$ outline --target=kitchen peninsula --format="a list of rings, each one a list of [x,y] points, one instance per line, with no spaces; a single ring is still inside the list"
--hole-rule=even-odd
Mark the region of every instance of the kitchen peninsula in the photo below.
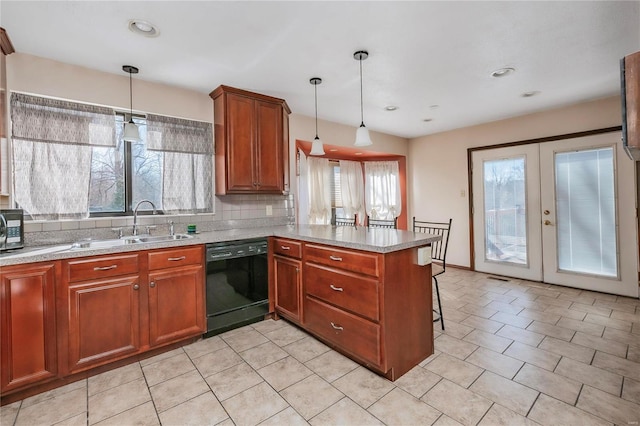
[[[387,229],[299,225],[264,228],[249,228],[200,233],[191,238],[153,243],[127,244],[101,248],[71,249],[70,245],[51,247],[34,247],[0,256],[0,282],[2,286],[2,323],[3,358],[2,395],[14,397],[24,392],[49,388],[94,374],[110,366],[134,360],[151,351],[155,353],[198,338],[203,332],[202,294],[204,286],[201,269],[204,263],[203,246],[207,243],[269,237],[269,290],[270,312],[299,326],[334,348],[393,381],[433,353],[431,282],[431,265],[418,266],[418,250],[441,238],[432,235]],[[79,336],[68,317],[74,308],[72,288],[83,292],[107,282],[117,285],[119,296],[109,300],[126,302],[132,332],[123,337],[134,339],[123,343],[114,350],[104,347],[94,356],[82,355],[72,341]],[[164,311],[154,311],[159,294],[184,296],[177,288],[178,282],[165,282],[174,290],[163,290],[161,281],[151,277],[180,276],[180,283],[188,289],[189,300],[165,299],[179,304],[178,313],[193,305],[192,319],[167,321],[162,316]],[[16,305],[26,301],[11,294],[13,284],[38,287],[29,293],[45,309],[25,311]],[[124,275],[97,280],[92,262],[101,259],[117,271],[122,267]],[[190,264],[177,269],[160,264],[154,268],[162,255],[186,256]],[[25,331],[47,343],[45,347],[28,347],[16,344]],[[29,271],[26,281],[19,278],[22,271]],[[33,318],[12,318],[25,312]],[[27,323],[38,326],[25,329],[21,324]],[[29,360],[13,364],[12,359]],[[105,339],[95,342],[104,345]]]

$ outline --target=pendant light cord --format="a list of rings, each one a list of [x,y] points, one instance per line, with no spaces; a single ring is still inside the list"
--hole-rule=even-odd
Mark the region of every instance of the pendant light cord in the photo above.
[[[314,84],[314,88],[315,106],[315,128],[316,132],[315,138],[318,139],[318,127],[317,108],[317,84]]]
[[[131,71],[129,71],[130,79],[130,121],[133,122],[132,107],[132,75]]]
[[[360,76],[361,96],[361,126],[364,126],[363,117],[363,88],[362,69],[362,57],[359,58],[360,70]]]

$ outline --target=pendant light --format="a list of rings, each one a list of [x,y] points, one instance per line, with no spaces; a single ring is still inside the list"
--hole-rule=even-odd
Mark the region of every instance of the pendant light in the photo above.
[[[126,72],[129,73],[130,81],[130,120],[125,124],[124,129],[123,140],[131,142],[140,142],[141,140],[138,128],[133,120],[132,107],[132,74],[136,74],[140,71],[136,67],[129,65],[125,65],[121,68]]]
[[[310,79],[310,84],[314,85],[315,110],[315,122],[316,134],[311,147],[310,155],[320,156],[325,154],[322,142],[318,136],[318,129],[317,106],[317,85],[322,84],[322,78],[315,77]]]
[[[360,95],[361,111],[361,124],[356,133],[356,139],[354,145],[359,147],[372,145],[372,142],[370,138],[369,132],[364,123],[363,114],[363,96],[362,73],[362,61],[368,58],[368,51],[356,51],[354,54],[354,59],[358,60],[360,65],[360,89],[361,97]]]

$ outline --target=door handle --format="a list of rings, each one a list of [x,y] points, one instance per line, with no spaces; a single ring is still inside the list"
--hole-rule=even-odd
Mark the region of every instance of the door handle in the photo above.
[[[549,210],[545,210],[543,211],[544,215],[549,215],[550,213],[550,211]]]
[[[552,225],[552,222],[549,220],[545,220],[544,223],[544,225],[548,225],[546,226]]]

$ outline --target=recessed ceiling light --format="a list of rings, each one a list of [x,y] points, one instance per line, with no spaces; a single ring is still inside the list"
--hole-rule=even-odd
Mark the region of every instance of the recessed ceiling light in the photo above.
[[[384,107],[384,109],[387,111],[395,111],[399,108],[396,106],[392,105],[389,105]]]
[[[129,20],[128,26],[131,31],[137,34],[143,35],[147,37],[156,37],[159,35],[159,31],[154,25],[147,21],[137,19]]]
[[[497,78],[504,77],[511,74],[515,72],[515,68],[509,67],[504,67],[506,68],[501,68],[496,70],[491,73],[491,76]]]
[[[425,122],[430,122],[434,120],[431,118],[426,118],[422,120]]]
[[[521,94],[521,98],[522,97],[526,98],[535,96],[541,92],[539,91],[529,91]]]

